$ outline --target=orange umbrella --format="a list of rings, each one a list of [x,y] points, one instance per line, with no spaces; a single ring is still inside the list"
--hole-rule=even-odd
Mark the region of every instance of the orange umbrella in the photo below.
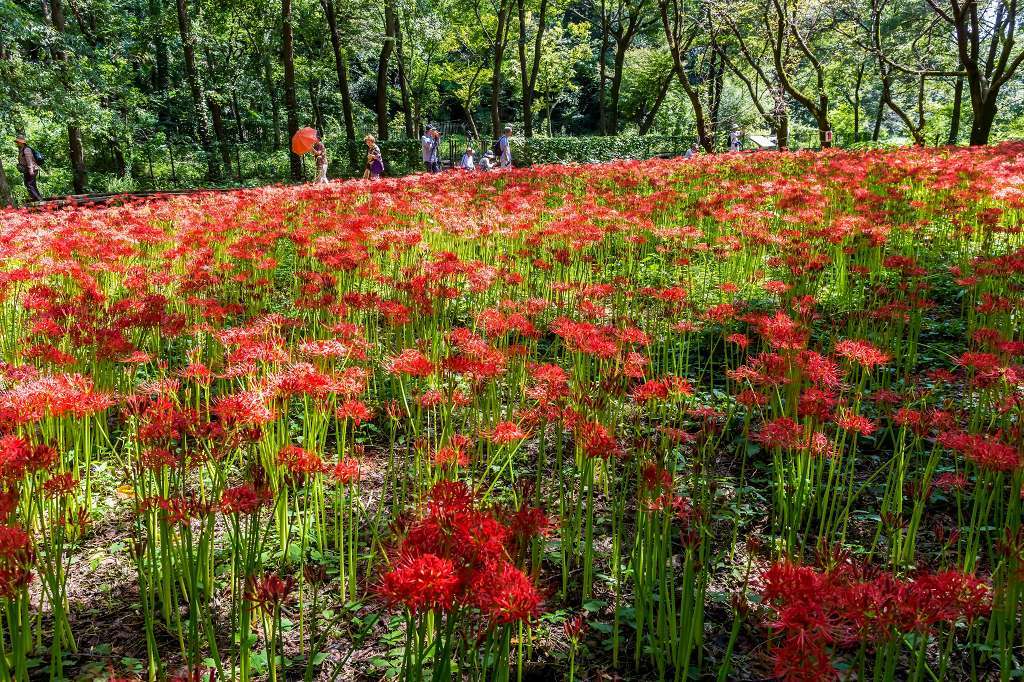
[[[305,127],[298,130],[292,138],[291,146],[293,152],[300,155],[308,153],[313,147],[318,140],[318,136],[315,129],[309,127]]]

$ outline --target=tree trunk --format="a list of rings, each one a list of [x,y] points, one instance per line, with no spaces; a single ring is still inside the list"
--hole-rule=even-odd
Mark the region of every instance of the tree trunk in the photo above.
[[[657,114],[666,96],[672,81],[672,73],[665,79],[663,84],[659,89],[655,100],[650,110],[639,126],[639,133],[644,136],[649,132],[655,120]]]
[[[789,121],[788,110],[783,106],[781,113],[777,117],[776,143],[777,149],[784,151],[789,149]]]
[[[525,0],[517,0],[519,38],[517,43],[520,72],[524,126],[524,136],[528,138],[532,137],[532,93],[530,89],[529,76],[526,53],[526,23]]]
[[[119,139],[115,136],[111,136],[109,140],[114,162],[116,176],[123,178],[128,176],[128,171],[125,157]]]
[[[510,21],[508,21],[512,0],[499,0],[499,5],[493,47],[494,51],[492,67],[491,88],[491,112],[492,134],[495,138],[501,134],[501,122],[500,111],[502,76],[501,72],[507,39],[507,34]]]
[[[628,40],[617,41],[613,62],[613,68],[610,86],[609,98],[607,130],[608,134],[615,135],[618,133],[618,113],[621,87],[623,76],[624,66],[624,62],[628,45]]]
[[[170,111],[166,93],[169,89],[169,56],[162,24],[163,4],[162,0],[149,0],[148,7],[152,45],[155,66],[153,81],[154,90],[158,93],[157,114],[159,122],[166,124],[170,122]]]
[[[194,125],[199,137],[201,146],[206,157],[208,169],[208,178],[212,180],[219,178],[220,170],[216,153],[214,152],[208,126],[205,101],[203,96],[195,61],[194,42],[188,10],[187,0],[176,0],[176,5],[179,29],[182,45],[185,73],[192,99],[195,119]]]
[[[347,62],[341,43],[335,7],[333,0],[322,0],[322,4],[327,20],[333,50],[338,81],[338,87],[341,95],[343,115],[347,140],[355,140],[355,132],[351,96],[349,87]]]
[[[240,144],[244,144],[246,140],[245,130],[241,116],[240,107],[237,94],[237,90],[232,89],[232,111],[235,121],[237,142]]]
[[[860,98],[861,89],[865,67],[863,63],[858,68],[855,84],[853,107],[854,107],[854,143],[859,143],[860,113]]]
[[[969,142],[972,146],[988,144],[992,128],[997,111],[997,103],[995,98],[990,96],[984,99],[975,109],[975,114],[972,121]]]
[[[315,127],[322,136],[325,129],[325,123],[319,97],[319,87],[320,83],[318,79],[312,78],[307,83],[310,102],[314,117]]]
[[[724,59],[717,53],[712,53],[711,60],[711,66],[709,72],[711,83],[711,93],[709,99],[709,110],[710,118],[709,122],[710,134],[711,138],[717,138],[717,135],[720,121],[719,117],[722,95],[724,88]]]
[[[419,123],[414,120],[404,54],[403,38],[400,19],[396,19],[395,25],[397,66],[404,122],[404,131],[407,139],[416,139],[415,123]]]
[[[394,48],[395,28],[396,18],[392,0],[385,0],[385,34],[379,57],[376,88],[376,110],[378,139],[385,140],[388,136],[388,71],[392,52]]]
[[[5,170],[3,167],[2,158],[0,158],[0,205],[7,206],[13,206],[13,197],[6,177]]]
[[[77,194],[82,194],[86,192],[87,176],[85,162],[84,149],[80,127],[69,123],[67,130],[68,130],[69,149],[72,168],[72,176],[74,192]]]
[[[537,30],[534,40],[534,49],[532,57],[532,63],[528,66],[526,57],[525,0],[517,0],[519,20],[519,52],[520,70],[523,98],[524,134],[527,138],[533,137],[533,106],[536,83],[540,68],[542,43],[544,33],[546,29],[546,13],[548,5],[548,0],[541,0],[539,8]]]
[[[881,97],[880,97],[876,113],[872,135],[872,141],[875,142],[879,141],[882,121],[884,112],[885,104]]]
[[[606,11],[606,0],[601,0],[601,40],[599,56],[599,93],[598,97],[599,111],[599,131],[601,135],[608,135],[608,126],[606,106],[607,57],[609,46],[609,35],[610,29]]]
[[[72,121],[67,124],[69,156],[71,162],[73,187],[76,194],[84,193],[87,180],[84,154],[84,150],[80,128]],[[63,0],[51,0],[50,4],[51,18],[55,31],[63,36],[65,29],[65,18],[63,10]],[[54,53],[58,61],[65,61],[66,55],[61,47]]]
[[[955,146],[958,142],[960,127],[964,82],[964,76],[959,76],[956,80],[953,103],[948,140],[948,144]]]
[[[271,66],[269,60],[264,61],[264,80],[271,106],[272,122],[272,133],[273,151],[279,150],[281,145],[280,132],[280,111],[277,93],[277,88],[272,75]]]
[[[301,159],[291,151],[291,140],[298,130],[298,110],[295,79],[292,16],[292,0],[282,0],[282,58],[284,74],[285,103],[286,111],[288,139],[288,150],[291,179],[297,181],[302,180],[302,168]]]
[[[212,96],[208,96],[207,102],[211,115],[214,133],[218,143],[221,158],[226,174],[230,176],[232,173],[232,165],[227,130],[224,122],[223,113],[223,109],[218,100]]]

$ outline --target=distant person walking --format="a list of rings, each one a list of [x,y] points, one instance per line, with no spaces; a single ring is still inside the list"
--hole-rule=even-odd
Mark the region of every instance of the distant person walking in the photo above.
[[[499,164],[501,168],[510,168],[512,165],[512,158],[510,138],[512,133],[512,128],[509,124],[504,127],[503,135],[498,139],[499,159]]]
[[[381,150],[377,144],[375,138],[372,134],[369,134],[363,139],[368,148],[367,165],[363,178],[376,179],[380,178],[384,170]]]
[[[19,134],[16,138],[16,142],[18,149],[18,157],[17,166],[22,175],[24,184],[32,201],[41,201],[42,197],[37,186],[37,178],[40,168],[37,152],[27,144],[26,137]]]
[[[436,128],[431,131],[432,143],[430,158],[429,169],[431,173],[438,173],[441,171],[440,152],[440,133]]]
[[[460,161],[459,167],[464,170],[471,171],[475,170],[474,151],[471,147],[467,147]]]
[[[434,152],[434,138],[433,134],[434,130],[434,126],[427,126],[423,131],[423,137],[420,138],[420,146],[423,153],[423,166],[427,171],[431,171],[430,164],[430,160]]]
[[[738,128],[734,127],[731,132],[729,137],[730,143],[730,151],[737,152],[741,150],[742,142],[742,134]]]
[[[314,184],[328,184],[327,173],[329,162],[326,147],[322,140],[318,139],[313,146],[312,151],[314,155],[316,164],[317,174]]]

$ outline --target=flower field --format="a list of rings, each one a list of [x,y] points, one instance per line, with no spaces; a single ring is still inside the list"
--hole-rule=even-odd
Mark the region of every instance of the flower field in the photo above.
[[[1021,501],[1024,388],[1024,143],[969,149],[735,155],[341,183],[138,200],[104,208],[0,213],[2,320],[0,381],[0,680],[497,680],[1009,680],[1024,666],[1024,536]]]

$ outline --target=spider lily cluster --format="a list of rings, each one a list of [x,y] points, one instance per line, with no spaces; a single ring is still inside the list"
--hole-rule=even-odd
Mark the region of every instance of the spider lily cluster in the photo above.
[[[571,681],[608,667],[638,679],[1008,679],[1023,665],[1024,531],[1021,524],[1024,246],[1024,145],[985,148],[779,154],[536,168],[468,177],[454,174],[139,200],[101,209],[0,212],[0,680],[72,677],[74,655],[98,646],[94,628],[83,641],[73,615],[91,570],[81,558],[100,524],[113,525],[133,569],[123,606],[144,637],[141,678],[152,680],[330,679],[371,665],[363,650],[392,647],[377,674],[411,680],[520,679],[543,667]]]

